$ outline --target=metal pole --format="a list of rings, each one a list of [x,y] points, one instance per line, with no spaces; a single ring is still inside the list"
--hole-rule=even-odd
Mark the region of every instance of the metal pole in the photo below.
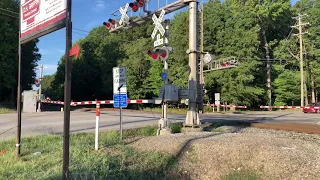
[[[189,104],[187,113],[186,118],[185,125],[189,126],[198,125],[200,124],[199,118],[197,110],[196,98],[197,94],[197,58],[198,54],[197,49],[197,21],[198,23],[197,14],[198,9],[197,5],[197,1],[193,2],[190,2],[189,5],[189,79],[188,77],[189,83]]]
[[[299,32],[300,48],[300,70],[301,76],[300,74],[301,78],[301,106],[304,106],[304,80],[303,63],[303,50],[302,33],[302,29],[301,18],[301,14],[299,13]]]
[[[204,75],[203,70],[204,66],[204,62],[203,60],[204,56],[203,52],[204,54],[204,4],[202,0],[201,9],[201,25],[200,29],[201,31],[200,35],[201,43],[200,47],[201,55],[200,53],[201,58],[200,65],[200,70],[199,85],[199,89],[197,89],[201,92],[198,92],[199,97],[198,101],[199,101],[198,107],[203,113],[203,101],[204,93],[203,95],[204,83]]]
[[[122,141],[123,137],[123,130],[122,127],[123,129],[122,124],[122,107],[120,103],[121,99],[120,98],[121,98],[120,91],[120,87],[119,89],[119,101],[120,115],[120,141]]]
[[[96,102],[96,122],[95,137],[95,150],[98,150],[99,144],[99,129],[100,113],[100,103],[97,102],[97,99]]]
[[[18,79],[17,96],[17,116],[18,114],[17,120],[18,118],[17,125],[17,134],[16,141],[17,155],[17,159],[21,158],[20,157],[21,139],[21,50],[20,35],[20,31],[19,31],[18,54]],[[19,23],[20,25],[20,22]]]
[[[38,106],[38,112],[41,112],[41,99],[42,89],[42,85],[41,81],[43,80],[43,65],[40,65],[40,80],[39,93],[39,97],[38,101],[39,99]]]
[[[65,70],[65,76],[64,97],[64,129],[63,136],[64,140],[63,145],[63,179],[69,179],[69,150],[70,130],[70,111],[71,89],[71,78],[72,64],[71,59],[69,55],[69,52],[72,46],[72,21],[71,14],[72,16],[71,10],[72,0],[67,0],[66,23],[66,42],[65,65],[66,63]]]
[[[163,105],[163,113],[164,127],[162,128],[167,128],[168,126],[168,118],[167,114],[168,106],[167,102],[164,102]],[[169,46],[169,28],[170,20],[165,20],[165,31],[166,29],[165,36],[165,44],[168,48]],[[164,73],[168,74],[167,75],[167,78],[164,79],[164,85],[165,85],[169,84],[168,79],[169,74],[168,73],[168,64],[167,60],[165,60],[164,65]]]

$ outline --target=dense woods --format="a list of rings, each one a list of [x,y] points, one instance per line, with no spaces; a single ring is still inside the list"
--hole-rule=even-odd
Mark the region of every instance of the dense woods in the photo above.
[[[12,106],[16,103],[17,91],[18,67],[18,49],[19,27],[19,14],[18,16],[20,2],[12,0],[0,0],[0,8],[5,9],[0,11],[0,107],[2,103],[6,105]],[[23,45],[21,54],[22,56],[22,64],[21,71],[23,79],[22,80],[22,89],[31,89],[36,75],[35,70],[37,63],[41,58],[36,43],[37,45],[38,40],[34,40]],[[13,12],[4,11],[7,9]]]
[[[262,1],[254,0],[226,0],[222,2],[214,0],[204,4],[204,50],[213,54],[215,59],[232,56],[238,58],[239,64],[237,68],[227,69],[205,73],[205,89],[208,90],[204,100],[213,102],[215,92],[221,92],[221,101],[230,103],[254,107],[268,104],[268,98],[266,74],[267,70],[266,60],[269,55],[271,62],[271,81],[272,105],[300,105],[299,38],[293,35],[298,33],[297,29],[290,27],[298,24],[295,18],[299,13],[310,15],[303,17],[303,23],[311,23],[302,30],[310,32],[303,35],[303,43],[306,96],[309,104],[318,100],[320,92],[320,0],[300,0],[293,7],[289,0],[266,0]],[[78,60],[73,60],[72,81],[72,101],[103,99],[112,99],[112,68],[119,65],[127,65],[127,78],[128,94],[130,99],[144,98],[148,99],[158,95],[159,89],[163,83],[161,76],[164,64],[160,61],[153,61],[147,56],[147,51],[153,48],[153,42],[150,36],[153,30],[153,24],[148,24],[120,33],[112,34],[103,26],[92,29],[88,36],[78,41],[81,47],[81,53]],[[9,18],[0,15],[0,85],[0,101],[16,99],[16,77],[11,74],[17,74],[17,39],[18,23]],[[188,47],[188,12],[182,12],[175,15],[170,24],[170,45],[174,50],[169,57],[169,82],[183,88],[188,88],[188,55],[186,51]],[[56,74],[44,77],[43,92],[52,99],[63,100],[64,77],[64,57],[61,57]],[[24,89],[29,89],[34,77],[34,68],[40,58],[36,44],[36,40],[26,45],[23,54]],[[8,7],[17,10],[17,5],[10,0],[4,0],[8,3],[1,2],[0,7]]]

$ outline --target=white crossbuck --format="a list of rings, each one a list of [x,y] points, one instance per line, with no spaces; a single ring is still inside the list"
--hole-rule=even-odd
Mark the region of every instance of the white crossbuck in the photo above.
[[[120,7],[119,12],[120,10],[121,15],[122,15],[120,20],[119,23],[121,26],[123,23],[124,22],[128,22],[129,18],[129,16],[127,14],[128,9],[129,5],[128,2],[124,8]]]
[[[165,34],[165,30],[163,26],[162,27],[161,23],[163,20],[164,14],[165,16],[165,12],[163,9],[160,14],[159,18],[156,18],[158,17],[154,14],[153,13],[152,19],[155,25],[155,27],[151,35],[152,39],[154,39],[156,35],[158,30],[159,30],[160,34],[163,36]]]

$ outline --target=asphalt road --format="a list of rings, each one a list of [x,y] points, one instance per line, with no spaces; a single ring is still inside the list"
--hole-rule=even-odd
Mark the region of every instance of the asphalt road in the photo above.
[[[320,124],[320,114],[305,114],[299,111],[295,112],[268,112],[255,112],[243,114],[234,114],[230,113],[222,114],[201,114],[200,117],[202,122],[222,122],[245,121],[270,122],[281,123],[287,122],[304,123]],[[40,113],[22,113],[22,136],[45,134],[52,133],[63,133],[63,112],[42,112]],[[156,125],[160,117],[160,113],[135,112],[123,111],[123,129],[130,128],[140,127],[148,125]],[[73,111],[71,114],[71,128],[70,126],[71,133],[82,132],[94,132],[95,128],[95,112],[91,111],[87,112]],[[17,114],[7,114],[3,115],[0,115],[0,140],[12,138],[16,136]],[[110,111],[106,112],[101,112],[100,123],[100,129],[101,131],[113,129],[119,130],[119,112]],[[185,115],[170,114],[169,117],[172,122],[183,122],[185,119]]]

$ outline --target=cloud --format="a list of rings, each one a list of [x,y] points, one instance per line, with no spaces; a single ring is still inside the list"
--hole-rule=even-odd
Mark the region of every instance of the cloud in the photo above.
[[[58,65],[54,64],[43,64],[43,76],[46,75],[50,75],[54,74],[57,70]],[[39,66],[37,66],[35,70],[37,78],[38,77],[40,77],[40,63]]]
[[[54,64],[43,64],[44,68],[43,71],[43,75],[49,75],[54,74],[57,70],[58,65]]]
[[[104,0],[95,0],[95,4],[93,8],[94,11],[96,12],[100,12],[106,8],[106,7],[110,5],[106,3],[105,4]]]
[[[40,48],[39,51],[41,55],[45,55],[58,54],[64,54],[65,52],[65,50],[63,49],[57,49],[59,48],[52,49],[48,49]]]

